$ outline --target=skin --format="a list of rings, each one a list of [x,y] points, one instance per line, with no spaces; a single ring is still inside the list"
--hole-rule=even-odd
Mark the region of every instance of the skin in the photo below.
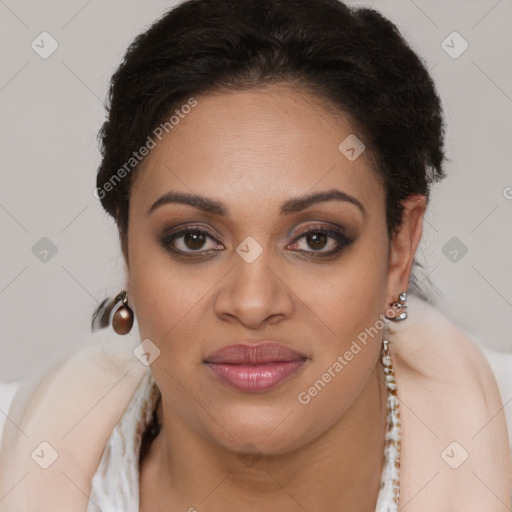
[[[345,510],[374,511],[379,488],[386,416],[386,398],[380,354],[381,330],[307,405],[298,402],[298,393],[307,391],[367,327],[373,326],[408,285],[415,252],[420,239],[426,202],[425,196],[411,196],[405,201],[402,227],[390,241],[387,236],[385,217],[385,190],[364,155],[350,162],[337,148],[354,129],[345,117],[333,115],[320,100],[282,84],[256,90],[197,96],[198,105],[150,152],[131,188],[127,253],[128,298],[138,320],[141,339],[150,339],[162,352],[150,366],[163,397],[159,412],[162,428],[140,466],[141,511],[185,510],[304,511]],[[211,351],[244,340],[275,340],[308,356],[299,372],[265,393],[242,393],[214,379],[203,361]],[[223,203],[230,216],[220,217],[183,204],[164,204],[148,215],[147,211],[158,198],[170,191],[203,195]],[[291,198],[332,189],[341,190],[362,202],[366,215],[350,202],[333,200],[317,203],[302,211],[280,215],[281,204]],[[338,244],[330,236],[318,246],[300,231],[312,226],[321,230],[340,225],[354,241],[334,256],[320,257]],[[209,233],[202,245],[182,236],[174,241],[174,247],[188,252],[181,259],[164,248],[160,240],[178,226],[193,226]],[[260,256],[249,264],[235,250],[249,236],[263,248]],[[239,455],[256,454],[251,464],[244,463]]]

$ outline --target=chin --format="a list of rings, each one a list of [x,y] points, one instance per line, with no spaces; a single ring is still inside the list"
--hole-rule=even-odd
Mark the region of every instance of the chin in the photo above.
[[[216,443],[228,450],[241,455],[266,456],[274,456],[286,454],[312,441],[306,437],[311,435],[304,418],[299,418],[282,407],[249,408],[245,407],[234,409],[227,414],[215,415],[216,420],[215,424],[216,428],[215,432],[211,431],[211,422],[206,426],[208,430],[207,435]]]

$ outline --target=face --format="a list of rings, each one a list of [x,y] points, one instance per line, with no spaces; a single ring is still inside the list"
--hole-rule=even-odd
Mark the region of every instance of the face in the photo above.
[[[358,395],[380,356],[382,315],[408,279],[407,264],[401,265],[402,273],[393,277],[385,220],[385,192],[363,155],[351,161],[337,148],[354,130],[346,120],[325,112],[320,101],[279,85],[267,89],[198,96],[197,104],[149,154],[131,189],[128,238],[128,297],[137,318],[141,339],[149,339],[161,351],[150,367],[162,393],[163,405],[179,425],[222,447],[235,451],[250,442],[263,453],[278,454],[306,445],[337,423]],[[295,366],[282,362],[284,377],[271,387],[248,391],[227,383],[205,362],[214,351],[241,342],[252,344],[265,340],[281,344],[303,357]],[[183,201],[158,200],[168,193],[198,196],[196,206]],[[363,342],[364,335],[372,326],[380,331]],[[331,194],[309,201],[304,198],[324,193]]]

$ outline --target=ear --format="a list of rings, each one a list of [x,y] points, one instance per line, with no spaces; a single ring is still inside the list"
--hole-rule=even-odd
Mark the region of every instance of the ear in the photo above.
[[[407,291],[409,284],[411,271],[416,251],[422,236],[423,220],[427,204],[427,199],[425,195],[415,194],[408,197],[401,202],[404,208],[402,216],[402,223],[397,233],[393,235],[390,246],[387,285],[387,302],[386,307],[390,305],[397,300],[398,296],[401,292]]]

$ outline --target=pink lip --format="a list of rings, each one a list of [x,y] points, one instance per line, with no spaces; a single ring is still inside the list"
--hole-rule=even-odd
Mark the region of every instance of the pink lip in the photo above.
[[[266,342],[257,344],[238,344],[225,347],[210,354],[204,361],[218,379],[240,391],[247,392],[261,392],[271,389],[295,373],[304,363],[307,357],[287,347],[275,343]]]

